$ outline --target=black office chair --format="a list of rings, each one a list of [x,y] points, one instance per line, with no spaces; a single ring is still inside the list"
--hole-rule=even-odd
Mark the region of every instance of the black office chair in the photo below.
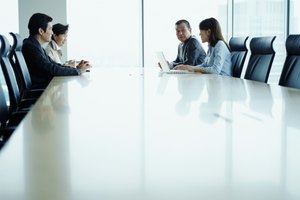
[[[300,35],[289,35],[286,41],[286,53],[287,53],[283,68],[281,74],[279,82],[279,85],[284,86],[296,88],[300,89]]]
[[[21,37],[18,33],[14,33],[10,32],[10,34],[13,38],[13,43],[9,56],[10,60],[16,76],[20,92],[24,97],[37,98],[41,95],[44,90],[42,89],[33,89],[31,88],[32,84],[30,74],[26,63],[22,52],[23,39]]]
[[[6,104],[6,100],[4,94],[2,90],[1,83],[0,84],[0,151],[4,145],[14,130],[6,127],[6,122],[9,113],[8,108]]]
[[[1,81],[0,82],[0,127],[4,127],[6,126],[6,122],[8,118],[9,114],[9,112],[5,96],[2,88]],[[0,72],[1,74],[1,70]]]
[[[236,77],[240,79],[244,64],[248,51],[247,47],[246,46],[246,41],[248,40],[249,36],[245,37],[233,37],[230,39],[229,44],[231,51],[231,59],[233,71],[233,77]]]
[[[252,38],[250,42],[250,47],[251,53],[245,75],[245,77],[243,78],[247,79],[267,83],[272,64],[275,56],[275,52],[273,48],[273,43],[276,37],[277,36],[272,36],[274,37],[260,37]]]
[[[21,111],[23,112],[10,113],[9,111],[9,107],[7,104],[7,100],[3,90],[1,80],[0,81],[0,151],[1,149],[9,138],[18,125],[26,115],[26,112]],[[1,68],[0,71],[0,77],[3,77],[3,74]]]
[[[24,112],[22,112],[10,114],[9,111],[9,110],[4,93],[0,81],[0,150],[1,150],[16,128],[17,126],[25,116],[27,114]],[[1,74],[3,72],[1,71],[0,71]]]
[[[10,44],[9,43],[5,36],[1,35],[0,36],[1,47],[0,52],[0,60],[2,71],[4,75],[5,79],[5,84],[7,85],[9,93],[10,103],[10,112],[16,111],[18,110],[25,109],[29,110],[29,107],[35,103],[36,99],[23,99],[23,98],[20,93],[15,75],[9,59]]]

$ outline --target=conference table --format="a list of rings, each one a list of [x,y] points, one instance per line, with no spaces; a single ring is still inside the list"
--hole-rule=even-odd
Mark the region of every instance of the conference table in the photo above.
[[[81,76],[55,77],[10,138],[0,152],[0,200],[7,200],[174,200],[300,200],[300,90],[231,77],[207,74],[162,74],[158,68],[120,67],[95,67]]]

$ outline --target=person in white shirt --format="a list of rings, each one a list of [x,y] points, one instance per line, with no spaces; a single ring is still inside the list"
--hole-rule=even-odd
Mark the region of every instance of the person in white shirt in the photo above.
[[[75,67],[76,65],[76,61],[74,60],[70,60],[64,63],[63,61],[62,63],[62,53],[61,48],[65,43],[67,41],[68,33],[68,29],[69,25],[65,25],[58,23],[56,24],[54,24],[52,28],[53,34],[51,38],[51,40],[48,44],[45,49],[47,54],[51,59],[57,63],[68,66]]]
[[[209,18],[200,22],[199,26],[200,32],[200,36],[203,43],[208,41],[209,47],[206,58],[202,64],[194,66],[188,65],[179,65],[174,68],[176,69],[183,70],[187,70],[195,72],[215,74],[225,75],[232,76],[232,70],[231,55],[229,45],[225,41],[222,34],[220,25],[218,21],[214,18]]]

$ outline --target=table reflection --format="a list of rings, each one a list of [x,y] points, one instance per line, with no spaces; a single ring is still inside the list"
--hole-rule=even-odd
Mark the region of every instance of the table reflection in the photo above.
[[[283,199],[287,200],[300,199],[300,159],[298,155],[300,139],[299,113],[300,91],[283,87],[223,76],[202,74],[171,75],[162,75],[153,70],[145,70],[143,74],[139,70],[130,68],[110,69],[95,69],[84,77],[56,77],[5,147],[0,153],[0,199],[26,199],[30,200],[45,199],[109,199],[113,200],[126,199],[165,199],[215,199],[229,200],[236,199]],[[85,106],[81,106],[83,102],[88,102]]]
[[[184,77],[178,77],[177,80],[177,87],[178,91],[181,96],[177,101],[175,107],[177,114],[182,115],[187,115],[190,111],[192,103],[195,102],[199,101],[199,97],[200,97],[204,87],[205,87],[205,83],[204,79],[200,79],[199,77],[193,77],[186,76]]]
[[[229,95],[226,86],[225,87],[221,79],[212,79],[208,78],[205,82],[207,96],[207,100],[202,102],[201,103],[199,107],[199,116],[201,120],[207,123],[215,123],[218,119],[222,118],[226,120],[231,120],[226,116],[222,116],[220,113],[223,103],[226,103],[227,96]]]
[[[262,113],[264,115],[268,115],[266,116],[272,117],[273,97],[272,95],[270,86],[266,84],[254,81],[247,81],[246,87],[248,94],[249,99],[248,100],[248,105],[252,112]]]
[[[24,137],[23,146],[24,154],[25,194],[25,199],[31,200],[50,199],[66,200],[71,199],[70,194],[70,178],[69,155],[69,137],[68,133],[69,125],[68,117],[69,113],[68,100],[68,83],[52,83],[51,85],[40,98],[35,107],[33,108],[34,112],[30,112],[28,116],[30,119],[31,123],[26,123],[24,127]]]

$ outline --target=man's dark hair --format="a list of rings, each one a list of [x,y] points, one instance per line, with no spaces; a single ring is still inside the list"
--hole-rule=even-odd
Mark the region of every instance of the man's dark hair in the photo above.
[[[42,28],[45,32],[47,28],[49,22],[52,22],[53,19],[49,16],[45,14],[41,13],[34,13],[29,20],[28,27],[30,36],[32,36],[38,34],[39,27],[40,28]]]
[[[175,24],[176,26],[182,23],[186,24],[187,28],[190,29],[191,27],[190,28],[190,23],[186,20],[184,19],[180,19],[182,20],[178,20]]]

